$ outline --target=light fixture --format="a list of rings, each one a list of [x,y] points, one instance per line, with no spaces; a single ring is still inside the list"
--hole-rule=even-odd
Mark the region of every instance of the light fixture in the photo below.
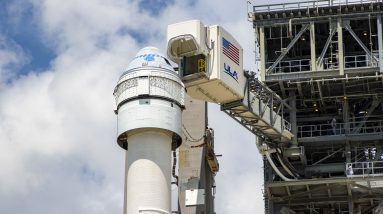
[[[367,36],[367,32],[365,30],[363,33],[364,36]]]

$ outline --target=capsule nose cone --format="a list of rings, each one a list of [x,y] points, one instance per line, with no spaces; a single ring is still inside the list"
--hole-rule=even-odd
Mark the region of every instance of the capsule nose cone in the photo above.
[[[149,67],[162,68],[175,72],[169,61],[165,56],[165,55],[160,52],[158,48],[154,47],[145,47],[140,50],[129,65],[127,69],[127,72],[131,71],[129,70],[134,70],[138,68]]]

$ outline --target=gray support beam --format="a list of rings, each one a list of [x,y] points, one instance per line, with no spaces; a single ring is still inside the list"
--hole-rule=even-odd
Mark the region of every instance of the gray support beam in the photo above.
[[[344,66],[345,68],[344,61],[344,56],[343,39],[343,32],[342,19],[340,18],[338,18],[337,23],[338,42],[338,59],[339,71],[339,75],[344,75]]]
[[[361,205],[359,203],[357,210],[357,214],[362,214],[362,212]]]
[[[334,184],[339,185],[346,186],[346,184],[350,182],[350,179],[346,178],[341,178],[335,177],[337,178],[333,178],[313,179],[309,179],[289,181],[276,181],[268,183],[266,184],[267,188],[272,188],[289,186],[293,186],[302,189],[302,186],[307,184],[312,185],[327,184],[336,185]],[[380,181],[383,179],[380,177],[354,177],[356,178],[352,178],[353,182],[364,182],[362,183],[369,182],[373,182]],[[352,184],[355,185],[355,183]]]
[[[261,76],[261,81],[265,81],[266,71],[266,45],[265,36],[264,27],[260,27],[259,30],[259,41],[260,45],[259,49],[260,57],[260,61],[261,73],[260,78]]]
[[[323,191],[324,187],[322,186],[317,186],[310,189],[311,188],[307,188],[308,186],[307,184],[306,186],[306,190],[303,190],[303,188],[298,192],[292,193],[292,194],[288,196],[284,196],[280,197],[284,200],[290,200],[288,199],[300,198],[298,197],[303,196],[307,195],[311,193],[314,193],[319,191]]]
[[[350,141],[346,141],[345,150],[346,159],[346,163],[350,163],[352,162],[351,155],[351,148]]]
[[[369,58],[375,62],[377,62],[377,60],[372,54],[370,51],[364,44],[360,39],[355,33],[352,29],[350,25],[348,24],[343,25],[345,26],[345,27],[357,42],[364,51],[368,56]]]
[[[301,83],[297,83],[297,87],[299,96],[302,98],[303,96],[302,87]]]
[[[383,73],[383,40],[382,23],[382,19],[380,14],[378,14],[377,17],[377,29],[378,37],[379,59],[379,67],[380,73]]]
[[[328,197],[324,195],[320,197],[316,197],[315,200],[311,199],[307,197],[294,198],[290,200],[286,201],[277,201],[280,200],[278,197],[274,198],[275,202],[276,205],[289,204],[289,206],[295,206],[295,207],[299,205],[301,206],[305,206],[308,204],[318,205],[329,204],[341,204],[346,203],[346,205],[348,201],[348,197],[342,196],[333,196],[332,198],[328,198]],[[359,198],[354,198],[354,202],[356,203],[365,202],[371,199],[372,198],[376,200],[381,200],[383,196],[377,195],[367,195],[367,196]],[[352,214],[348,212],[338,212],[340,213],[347,214]],[[275,212],[274,214],[279,214],[279,212]],[[314,213],[311,214],[318,214],[318,212]],[[341,211],[347,211],[343,209],[342,209]],[[331,212],[334,213],[339,213],[337,212]],[[382,214],[380,213],[374,213],[377,214]]]
[[[326,53],[331,42],[333,37],[336,32],[336,27],[334,24],[333,27],[332,25],[330,29],[329,36],[330,37],[328,37],[323,49],[317,61],[316,60],[317,65],[317,69],[319,70],[323,70],[323,60]],[[331,25],[331,23],[329,24]]]
[[[306,30],[308,29],[309,25],[307,24],[303,25],[302,26],[302,27],[298,33],[289,44],[286,48],[281,50],[281,54],[280,55],[272,65],[267,69],[266,73],[270,73],[286,55],[289,51],[294,45]]]
[[[339,152],[343,151],[343,148],[341,148],[337,150],[328,155],[314,163],[311,165],[315,166],[315,165],[320,163],[326,160],[334,155]]]
[[[360,121],[358,125],[354,128],[352,133],[355,134],[359,133],[361,129],[365,123],[371,115],[372,113],[375,109],[381,102],[382,101],[378,99],[374,99],[371,104],[370,108],[367,111],[367,113],[362,120],[363,121]]]
[[[314,174],[323,173],[328,173],[341,172],[345,170],[345,164],[343,163],[328,163],[324,164],[319,164],[314,166],[310,165],[309,165],[305,167],[305,171],[308,173],[316,173]],[[331,198],[331,195],[330,196]]]
[[[345,125],[344,124],[345,128],[344,126],[345,130],[345,133],[348,134],[350,133],[350,129],[349,112],[349,105],[347,97],[346,99],[343,99],[343,121]]]
[[[311,70],[313,71],[317,71],[316,60],[316,49],[315,32],[315,26],[314,22],[310,22],[310,41],[311,59]]]
[[[332,196],[331,192],[331,188],[330,188],[329,184],[326,184],[328,197],[331,198]]]
[[[320,98],[320,101],[323,107],[325,105],[323,99],[323,94],[321,86],[319,81],[315,82],[317,83],[318,90]]]
[[[376,206],[375,213],[382,213],[383,211],[383,201],[381,201],[377,207]]]
[[[348,197],[348,213],[350,214],[354,214],[354,203],[352,197]]]
[[[367,190],[369,192],[370,192],[371,195],[373,193],[378,194],[383,194],[383,191],[381,189],[375,188],[371,188],[371,182],[367,182],[367,186],[358,184],[357,183],[353,183],[352,186]]]
[[[279,81],[279,84],[283,98],[287,97],[286,96],[285,87],[284,86],[284,82],[283,81]]]
[[[297,137],[297,120],[296,113],[297,115],[296,104],[296,97],[295,90],[290,90],[289,92],[290,100],[289,104],[291,107],[290,111],[289,112],[291,127],[291,131],[294,136],[292,140],[292,146],[298,146]]]

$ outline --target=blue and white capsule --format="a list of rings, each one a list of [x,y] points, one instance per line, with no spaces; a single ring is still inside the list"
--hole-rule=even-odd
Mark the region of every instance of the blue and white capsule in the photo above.
[[[176,116],[181,118],[181,113],[184,106],[184,101],[185,91],[184,86],[178,74],[173,68],[168,59],[154,47],[146,47],[141,49],[128,66],[126,70],[121,76],[113,93],[115,98],[116,106],[115,113],[119,115],[118,130],[118,144],[125,149],[127,148],[126,136],[130,131],[144,127],[149,127],[169,130],[175,133],[173,149],[179,146],[181,142],[181,127],[172,122],[172,117]],[[154,105],[153,100],[168,103],[164,106],[158,106]],[[126,103],[130,103],[129,112],[124,112],[127,107]],[[168,116],[163,112],[173,112]],[[125,123],[124,116],[130,123]],[[131,107],[132,102],[138,104]],[[145,118],[150,118],[150,120],[144,119]]]

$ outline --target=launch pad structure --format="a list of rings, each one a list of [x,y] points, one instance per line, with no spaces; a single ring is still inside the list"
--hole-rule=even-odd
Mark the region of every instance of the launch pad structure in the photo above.
[[[295,180],[282,180],[271,167],[268,161],[264,160],[265,198],[265,214],[284,213],[300,213],[305,214],[326,213],[383,213],[383,41],[382,22],[383,4],[381,0],[319,0],[265,5],[255,5],[248,16],[253,23],[256,40],[256,61],[260,66],[260,80],[277,94],[291,107],[283,115],[291,124],[291,131],[294,137],[290,143],[277,145],[285,160],[289,162],[291,166],[300,177]],[[283,172],[283,166],[278,166]]]
[[[259,78],[247,72],[244,94],[234,92],[237,88],[224,76],[229,73],[233,79],[239,78],[224,64],[230,61],[237,70],[241,68],[241,48],[239,48],[239,68],[234,65],[236,58],[221,57],[224,73],[220,69],[209,71],[204,63],[214,63],[216,55],[211,53],[221,53],[221,39],[212,38],[219,26],[205,26],[197,20],[173,25],[168,30],[168,56],[181,62],[181,75],[189,95],[209,102],[218,103],[224,112],[257,136],[257,147],[264,157],[264,193],[266,214],[284,214],[343,213],[356,214],[383,213],[383,41],[382,22],[383,4],[382,0],[319,0],[254,6],[248,16],[255,30],[256,56],[255,60],[260,69]],[[180,209],[181,213],[214,213],[211,208],[214,200],[210,190],[214,188],[214,172],[207,167],[209,162],[205,152],[208,144],[201,144],[203,149],[197,150],[184,147],[180,151],[179,179]],[[184,123],[199,136],[204,132],[196,126],[205,127],[207,118],[200,117],[200,125],[193,124],[193,118],[184,118]],[[197,196],[192,205],[186,206],[187,191],[199,189],[193,193],[210,196],[199,202]],[[229,38],[235,47],[239,46],[233,38],[224,32],[224,37]],[[197,107],[190,107],[198,111],[204,108],[202,103]],[[222,38],[222,48],[228,43]],[[227,94],[234,94],[230,99]]]
[[[170,172],[179,191],[178,210],[171,213],[188,214],[213,214],[215,188],[214,177],[220,168],[214,150],[214,131],[208,127],[206,102],[217,103],[225,113],[255,135],[258,150],[264,157],[264,194],[266,214],[329,214],[333,213],[354,214],[370,214],[383,213],[383,32],[382,28],[383,0],[319,0],[254,6],[248,16],[255,30],[256,62],[259,67],[259,77],[252,72],[243,72],[243,49],[231,34],[219,25],[205,26],[199,19],[168,25],[168,57],[179,65],[179,70],[175,71],[167,59],[154,47],[143,48],[136,56],[121,77],[114,92],[118,117],[118,144],[127,151],[124,213],[170,213]],[[179,146],[179,170],[176,174],[176,150]],[[173,153],[173,168],[169,163]],[[184,88],[187,94],[184,100]]]

